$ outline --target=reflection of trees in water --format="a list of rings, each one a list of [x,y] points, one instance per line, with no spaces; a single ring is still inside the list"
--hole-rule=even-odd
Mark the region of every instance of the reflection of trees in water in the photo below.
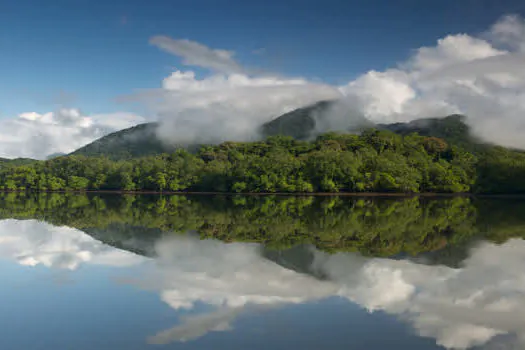
[[[453,265],[465,257],[465,246],[476,237],[502,242],[510,237],[521,236],[525,222],[519,212],[525,201],[505,201],[489,199],[474,199],[461,197],[435,198],[307,197],[249,196],[138,196],[58,194],[26,195],[11,193],[0,199],[0,216],[4,218],[41,219],[56,225],[65,225],[81,229],[109,244],[144,255],[150,255],[149,246],[159,237],[170,232],[194,232],[202,238],[213,238],[228,242],[261,242],[270,250],[281,250],[300,245],[312,245],[325,252],[356,251],[370,256],[413,257],[423,262],[436,263],[443,261]],[[279,261],[279,254],[268,251],[268,255]]]
[[[466,245],[476,238],[488,238],[500,243],[521,231],[520,202],[501,201],[460,198],[432,199],[359,199],[355,198],[183,197],[57,196],[23,196],[11,195],[2,199],[0,218],[40,218],[57,225],[73,226],[89,234],[65,227],[58,227],[35,221],[3,220],[3,232],[11,238],[23,239],[12,245],[12,256],[18,257],[21,251],[50,267],[64,267],[64,260],[49,257],[66,252],[81,263],[127,266],[147,262],[142,268],[143,275],[135,275],[126,282],[157,291],[162,300],[175,309],[191,309],[199,303],[211,307],[181,319],[178,324],[149,338],[149,342],[164,344],[171,341],[192,340],[213,331],[227,331],[238,324],[235,320],[252,311],[269,311],[280,306],[310,302],[334,296],[342,297],[371,311],[378,310],[400,317],[411,325],[419,335],[434,338],[439,345],[457,349],[495,342],[502,336],[525,335],[523,297],[525,293],[521,268],[525,260],[523,240],[511,240],[502,245],[482,244],[467,252]],[[371,255],[388,255],[389,259],[368,257],[355,253],[330,253],[355,250]],[[110,247],[105,244],[153,257],[148,260]],[[237,241],[263,242],[267,245],[237,243]],[[230,244],[198,238],[218,238]],[[429,265],[402,260],[406,257]],[[430,265],[445,263],[453,267]],[[172,232],[189,232],[186,236]]]

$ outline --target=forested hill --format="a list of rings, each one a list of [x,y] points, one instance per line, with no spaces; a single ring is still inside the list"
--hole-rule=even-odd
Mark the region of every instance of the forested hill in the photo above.
[[[440,118],[428,118],[418,119],[405,123],[379,124],[375,127],[384,130],[388,130],[404,136],[414,133],[424,136],[441,138],[452,144],[472,150],[482,148],[483,142],[471,135],[469,126],[466,123],[466,116],[455,114]]]
[[[12,159],[4,158],[0,158],[0,169],[4,167],[27,165],[38,161],[34,159],[28,158],[16,158]]]
[[[308,142],[284,134],[304,124],[296,121],[308,115],[308,109],[301,109],[280,117],[281,126],[267,127],[278,134],[257,142],[226,142],[219,145],[186,147],[168,149],[155,137],[157,123],[144,124],[108,135],[78,150],[70,155],[43,161],[26,160],[0,161],[0,189],[12,191],[103,190],[140,191],[250,192],[263,193],[285,192],[289,193],[338,192],[456,193],[460,192],[485,193],[525,194],[525,153],[501,147],[478,144],[471,136],[462,116],[454,115],[439,119],[424,119],[407,123],[378,125],[374,128],[366,128],[359,133],[328,133],[308,136]],[[327,102],[313,106],[311,112],[317,113],[331,104]]]
[[[113,160],[126,159],[169,152],[173,152],[176,147],[170,147],[160,141],[156,136],[156,130],[159,126],[158,123],[145,123],[109,134],[71,153],[71,155],[98,156],[106,156]],[[314,136],[314,131],[316,127],[316,120],[322,117],[323,113],[327,112],[334,102],[328,101],[322,101],[311,106],[304,107],[285,114],[261,126],[261,138],[278,135],[288,135],[301,140],[308,139]],[[197,145],[186,145],[186,148],[196,149]]]
[[[322,101],[310,106],[300,108],[280,116],[261,126],[259,131],[262,139],[271,136],[283,135],[292,137],[299,140],[314,140],[322,131],[331,129],[327,119],[329,113],[340,113],[339,118],[347,118],[347,132],[360,132],[369,128],[375,128],[392,131],[402,135],[406,135],[415,132],[421,135],[441,138],[452,144],[464,146],[471,146],[474,142],[470,136],[468,127],[464,122],[464,116],[454,115],[443,118],[431,118],[418,120],[407,123],[385,124],[375,125],[361,116],[351,115],[345,115],[348,111],[344,108],[338,111],[338,106],[332,101]],[[156,136],[157,123],[145,123],[107,135],[71,153],[73,155],[96,156],[106,156],[112,160],[124,159],[173,152],[176,147],[168,146],[160,141]],[[200,146],[192,144],[180,146],[195,152]]]
[[[165,191],[286,193],[337,192],[455,193],[462,192],[485,193],[525,193],[525,154],[500,147],[489,147],[484,152],[474,153],[438,138],[423,136],[413,133],[404,136],[385,130],[370,129],[358,134],[328,133],[320,135],[313,141],[302,141],[284,136],[273,136],[259,142],[226,142],[219,145],[201,147],[195,154],[182,149],[169,153],[117,161],[105,157],[65,156],[23,166],[0,168],[0,188],[10,191],[104,190],[113,191]]]
[[[127,159],[137,157],[163,153],[175,150],[163,144],[156,136],[157,123],[145,123],[109,134],[71,153],[71,155],[98,156],[105,156],[111,159]]]

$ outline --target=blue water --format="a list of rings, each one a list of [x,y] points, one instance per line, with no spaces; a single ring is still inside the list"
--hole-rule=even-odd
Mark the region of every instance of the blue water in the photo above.
[[[525,241],[512,239],[503,244],[484,243],[473,247],[462,266],[425,265],[409,260],[364,257],[356,253],[327,254],[307,246],[302,249],[311,257],[300,272],[262,255],[262,246],[254,243],[225,243],[212,240],[201,240],[191,234],[161,236],[150,247],[151,255],[145,256],[107,244],[78,229],[54,225],[34,220],[19,221],[13,219],[0,221],[0,298],[1,302],[0,325],[0,349],[95,349],[102,350],[127,349],[406,349],[521,348],[520,335],[525,335],[525,272]]]

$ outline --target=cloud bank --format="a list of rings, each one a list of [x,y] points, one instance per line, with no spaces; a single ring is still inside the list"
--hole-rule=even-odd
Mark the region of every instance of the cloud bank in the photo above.
[[[224,141],[247,141],[259,138],[258,129],[262,124],[282,114],[300,107],[314,103],[320,100],[337,98],[341,95],[336,88],[327,85],[311,83],[303,79],[285,79],[273,77],[251,77],[241,74],[215,75],[199,80],[193,72],[183,72],[177,71],[163,81],[163,90],[158,94],[162,97],[154,101],[154,107],[162,125],[157,135],[167,143],[218,143]]]
[[[357,116],[364,116],[374,122],[383,123],[408,121],[419,118],[443,116],[454,113],[466,114],[474,133],[485,140],[503,145],[525,148],[525,140],[521,136],[525,129],[525,23],[519,16],[506,16],[497,21],[488,31],[475,36],[459,33],[439,39],[435,45],[416,49],[405,62],[385,71],[370,71],[342,86],[314,83],[302,78],[293,79],[276,76],[251,75],[235,61],[233,52],[211,49],[193,42],[159,37],[152,39],[152,43],[169,52],[182,58],[183,63],[212,70],[211,75],[198,78],[194,71],[176,71],[164,80],[162,88],[156,91],[150,91],[151,104],[164,126],[160,134],[161,139],[173,143],[196,141],[218,142],[226,140],[250,140],[258,137],[255,130],[258,126],[287,111],[325,99],[341,99],[337,114],[328,112],[324,117],[331,130],[345,130]]]
[[[497,21],[487,32],[475,37],[465,34],[450,35],[438,41],[436,46],[418,48],[409,59],[395,68],[381,72],[371,71],[342,87],[342,91],[348,96],[357,96],[363,103],[365,115],[373,121],[380,122],[408,121],[416,118],[438,116],[453,113],[461,113],[468,116],[468,121],[474,133],[488,141],[508,146],[525,148],[525,141],[521,136],[525,128],[525,22],[517,16],[506,16]]]
[[[198,142],[215,143],[227,140],[240,141],[258,139],[258,126],[288,111],[322,100],[337,99],[341,101],[335,112],[329,111],[323,117],[325,121],[319,131],[344,130],[353,124],[355,119],[363,116],[374,122],[383,123],[407,121],[419,118],[444,116],[453,113],[465,114],[474,133],[487,141],[507,146],[525,148],[525,140],[522,136],[525,131],[525,22],[520,16],[510,15],[500,19],[485,32],[472,35],[461,33],[448,35],[430,46],[421,47],[413,51],[407,60],[384,71],[372,70],[341,86],[310,81],[304,78],[291,78],[273,74],[258,73],[246,68],[235,59],[235,53],[228,50],[211,48],[190,40],[156,36],[150,39],[151,44],[166,52],[179,57],[183,65],[197,67],[210,73],[206,74],[189,69],[176,70],[163,80],[160,88],[143,91],[129,98],[145,102],[154,116],[163,124],[158,137],[171,145]],[[50,153],[71,151],[111,131],[142,122],[142,117],[127,113],[110,114],[103,116],[84,116],[74,109],[42,114],[24,113],[17,117],[0,121],[0,156],[45,158]]]
[[[44,159],[52,153],[68,153],[111,132],[135,125],[144,121],[142,117],[129,113],[116,113],[101,115],[84,115],[77,109],[60,109],[56,111],[42,114],[34,112],[22,113],[17,118],[0,120],[0,157],[10,158],[23,157],[39,159]]]

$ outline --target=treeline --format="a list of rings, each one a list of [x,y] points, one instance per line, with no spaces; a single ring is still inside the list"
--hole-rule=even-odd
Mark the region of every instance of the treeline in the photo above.
[[[228,142],[215,146],[205,146],[193,154],[179,148],[175,153],[120,161],[113,161],[105,157],[67,156],[21,166],[4,167],[0,169],[0,188],[11,191],[108,190],[137,191],[193,191],[274,193],[279,192],[298,193],[321,192],[390,192],[413,193],[427,192],[442,193],[474,192],[481,193],[525,193],[525,154],[496,147],[487,147],[481,152],[470,152],[434,137],[425,137],[414,134],[403,136],[388,131],[368,130],[359,135],[331,133],[321,135],[313,142],[299,141],[289,137],[275,136],[259,142]]]
[[[434,251],[439,252],[447,249],[460,247],[459,251],[466,256],[466,249],[473,239],[486,239],[502,243],[511,237],[524,237],[525,219],[521,214],[525,208],[525,201],[476,200],[462,197],[435,199],[416,198],[400,199],[385,199],[334,197],[298,197],[196,196],[169,196],[57,194],[53,193],[37,194],[8,193],[0,197],[0,219],[39,219],[55,225],[64,225],[80,229],[111,245],[122,247],[127,242],[139,242],[139,248],[147,251],[144,242],[153,242],[164,234],[193,232],[203,239],[213,238],[228,242],[257,242],[273,249],[286,249],[299,245],[310,244],[326,252],[355,251],[372,256],[392,256],[403,254],[415,256]]]

